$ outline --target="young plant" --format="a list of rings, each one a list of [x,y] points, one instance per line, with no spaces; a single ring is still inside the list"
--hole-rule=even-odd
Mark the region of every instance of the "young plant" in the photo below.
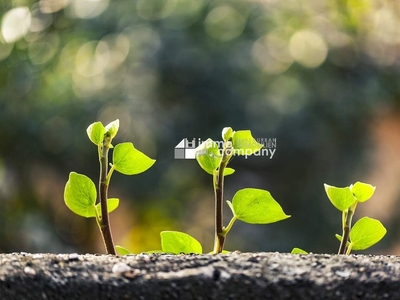
[[[107,253],[116,255],[109,219],[109,213],[115,210],[119,204],[119,199],[115,198],[108,198],[108,190],[111,177],[115,170],[125,175],[133,175],[141,173],[150,168],[155,162],[155,161],[136,149],[133,144],[128,142],[117,144],[114,149],[112,162],[109,169],[108,157],[110,148],[113,148],[112,141],[119,129],[119,121],[118,119],[105,126],[100,122],[96,122],[90,125],[87,129],[88,138],[98,147],[98,155],[100,166],[100,174],[97,192],[95,185],[91,179],[84,175],[75,172],[71,172],[64,191],[64,201],[68,208],[77,215],[88,218],[94,217],[101,233]]]
[[[378,242],[386,235],[386,229],[380,221],[368,217],[364,217],[359,220],[352,226],[352,219],[356,208],[359,203],[365,202],[371,198],[375,191],[375,187],[369,184],[358,182],[349,186],[341,188],[324,184],[325,190],[328,197],[331,202],[336,208],[342,212],[342,236],[336,234],[336,237],[340,242],[338,254],[350,254],[351,250],[365,250]],[[301,254],[308,253],[303,250],[295,247],[292,251],[293,254]]]
[[[247,223],[254,224],[268,224],[289,218],[290,216],[285,214],[281,206],[274,199],[268,191],[254,188],[247,188],[237,191],[232,200],[226,202],[234,215],[226,227],[223,224],[224,177],[233,174],[235,170],[226,166],[234,155],[250,156],[261,149],[263,145],[258,143],[252,136],[250,130],[244,130],[235,132],[230,128],[224,128],[222,132],[222,152],[219,148],[218,143],[210,139],[207,140],[196,149],[196,158],[201,167],[208,173],[213,176],[213,182],[215,198],[215,240],[213,254],[229,252],[222,249],[227,235],[236,220],[240,220]],[[176,231],[163,231],[161,234],[161,250],[147,251],[151,253],[192,254],[190,253],[202,254],[202,246],[196,239],[185,233]],[[118,245],[117,250],[122,255],[130,254],[130,251]]]
[[[196,154],[196,158],[200,166],[209,174],[213,176],[213,182],[215,201],[215,236],[213,253],[215,254],[223,252],[224,243],[227,235],[236,220],[240,220],[247,223],[256,224],[266,224],[275,222],[289,218],[290,216],[286,215],[279,204],[276,202],[268,191],[258,189],[248,188],[240,190],[234,195],[232,202],[226,201],[231,210],[234,215],[226,227],[223,224],[224,177],[235,173],[234,169],[227,167],[232,157],[238,155],[247,157],[259,151],[264,146],[256,141],[249,130],[233,131],[231,127],[227,127],[222,130],[222,150],[219,149],[219,144],[209,138],[197,148]]]

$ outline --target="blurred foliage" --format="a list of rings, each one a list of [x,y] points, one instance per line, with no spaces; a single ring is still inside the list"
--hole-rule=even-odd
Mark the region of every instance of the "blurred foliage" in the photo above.
[[[1,29],[0,52],[0,251],[104,252],[96,225],[73,215],[63,204],[63,188],[71,170],[87,174],[95,181],[98,176],[97,155],[85,132],[88,125],[97,120],[107,123],[119,117],[121,126],[117,141],[132,141],[138,149],[157,159],[155,166],[144,175],[132,177],[115,176],[109,196],[121,198],[121,207],[111,215],[116,242],[135,252],[160,248],[159,231],[178,230],[190,233],[203,243],[205,251],[211,250],[213,231],[213,197],[211,180],[193,160],[173,160],[174,147],[184,138],[220,139],[220,130],[226,126],[242,129],[251,129],[255,137],[277,138],[277,151],[272,161],[265,157],[235,158],[231,165],[240,172],[227,178],[225,198],[229,199],[241,187],[267,188],[292,218],[284,222],[266,226],[236,225],[226,247],[246,251],[289,251],[294,246],[305,247],[315,252],[335,252],[338,246],[333,234],[340,231],[340,219],[324,194],[323,182],[343,187],[362,178],[370,167],[367,153],[372,146],[369,136],[371,122],[379,110],[398,107],[399,89],[400,2],[373,0],[300,1],[252,0],[134,0],[130,1],[88,0],[1,0],[0,5]],[[383,251],[393,245],[400,234],[394,222],[385,225],[391,235],[382,242]]]

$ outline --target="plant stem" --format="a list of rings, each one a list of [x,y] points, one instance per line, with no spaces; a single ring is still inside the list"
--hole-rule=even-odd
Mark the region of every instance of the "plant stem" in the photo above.
[[[353,245],[351,242],[347,249],[346,254],[346,255],[350,255],[351,250],[352,250]]]
[[[223,235],[226,236],[228,234],[232,227],[234,223],[237,219],[236,215],[235,217],[234,215],[226,227],[223,228]]]
[[[346,254],[346,249],[349,238],[351,228],[352,218],[358,202],[354,204],[349,208],[345,212],[344,210],[342,218],[343,228],[342,238],[339,249],[338,254]]]
[[[232,151],[232,142],[224,142],[224,146],[221,161],[219,167],[213,174],[214,187],[215,201],[215,233],[214,248],[213,253],[217,254],[222,252],[225,240],[226,233],[224,233],[223,220],[223,205],[224,183],[224,171],[229,161],[233,154]]]
[[[99,152],[100,156],[99,160],[100,164],[99,194],[100,204],[101,208],[100,229],[105,247],[108,254],[112,254],[115,255],[116,253],[115,249],[109,221],[107,202],[108,197],[109,177],[107,176],[108,170],[108,154],[110,146],[110,141],[106,136]]]

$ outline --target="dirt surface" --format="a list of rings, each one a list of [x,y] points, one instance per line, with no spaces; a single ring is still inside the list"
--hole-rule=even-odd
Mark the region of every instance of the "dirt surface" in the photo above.
[[[296,255],[276,253],[234,253],[226,255],[176,255],[145,254],[120,257],[110,255],[44,254],[13,253],[0,255],[0,300],[25,299],[67,299],[71,300],[120,299],[216,299],[220,300],[231,299],[322,299],[326,300],[333,299],[400,299],[400,256],[372,256],[354,255],[350,256],[328,255]]]

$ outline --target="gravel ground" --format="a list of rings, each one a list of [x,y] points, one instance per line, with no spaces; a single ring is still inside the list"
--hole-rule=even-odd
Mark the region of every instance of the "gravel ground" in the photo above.
[[[345,299],[400,299],[400,257],[395,256],[335,255],[295,255],[280,253],[234,253],[226,255],[176,255],[144,254],[119,257],[110,255],[46,254],[34,254],[22,253],[0,254],[0,300],[49,299],[89,300],[102,299],[181,299],[185,300],[198,299],[293,299],[297,300],[306,299],[336,300]]]

